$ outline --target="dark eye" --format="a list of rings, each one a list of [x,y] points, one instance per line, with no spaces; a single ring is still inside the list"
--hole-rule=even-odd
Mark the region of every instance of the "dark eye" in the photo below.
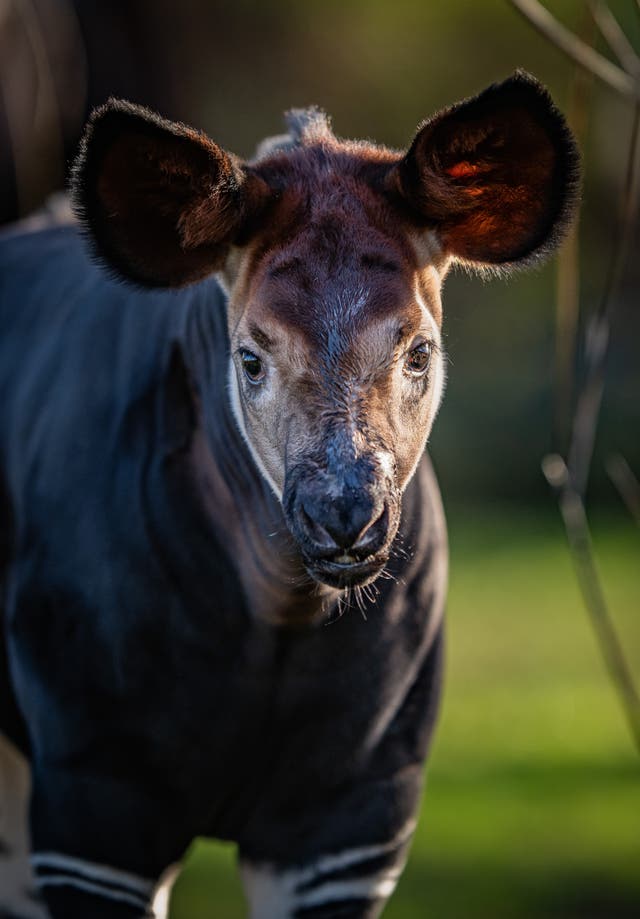
[[[264,379],[265,373],[261,359],[252,352],[243,349],[240,353],[243,368],[246,378],[253,384],[258,384]]]
[[[413,376],[423,376],[427,371],[431,362],[432,347],[430,343],[425,341],[410,350],[406,355],[404,368],[407,373]]]

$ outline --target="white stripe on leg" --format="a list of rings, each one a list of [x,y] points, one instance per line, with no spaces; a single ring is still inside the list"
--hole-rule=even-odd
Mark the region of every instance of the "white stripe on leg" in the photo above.
[[[131,892],[147,898],[151,895],[156,883],[153,880],[141,877],[130,872],[61,853],[53,852],[39,852],[33,854],[31,858],[32,866],[40,873],[56,872],[71,875],[77,875],[87,880]]]
[[[100,898],[133,906],[146,914],[156,885],[154,881],[121,869],[58,852],[37,852],[32,855],[31,862],[35,871],[36,883],[41,889],[65,887],[81,891]]]
[[[243,883],[250,907],[250,919],[291,919],[302,910],[354,900],[381,901],[381,906],[393,892],[403,867],[399,865],[377,874],[343,881],[331,881],[330,877],[312,890],[298,891],[300,881],[305,872],[281,872],[264,866],[256,868],[244,864],[241,869]]]
[[[262,864],[241,863],[241,872],[243,883],[250,907],[250,919],[289,919],[306,909],[361,900],[380,901],[382,905],[393,891],[404,866],[406,845],[415,827],[412,821],[396,838],[388,842],[359,847],[321,856],[311,863],[300,868],[283,871],[274,866]],[[357,873],[360,865],[363,872]]]
[[[181,863],[170,866],[163,874],[155,891],[152,901],[152,908],[155,919],[168,919],[171,893],[174,884],[181,870]]]

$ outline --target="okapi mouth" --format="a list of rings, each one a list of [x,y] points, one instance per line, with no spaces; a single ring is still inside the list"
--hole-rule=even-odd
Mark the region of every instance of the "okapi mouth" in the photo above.
[[[361,587],[373,582],[382,572],[388,560],[388,554],[375,557],[360,561],[354,559],[352,562],[325,559],[312,561],[308,559],[304,559],[307,570],[316,581],[331,587],[342,589]]]

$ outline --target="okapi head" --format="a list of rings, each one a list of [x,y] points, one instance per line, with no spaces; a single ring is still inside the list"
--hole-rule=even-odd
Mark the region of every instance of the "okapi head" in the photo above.
[[[441,340],[441,282],[455,262],[477,269],[507,269],[533,261],[556,245],[570,220],[577,195],[579,158],[570,131],[545,90],[529,75],[519,73],[424,122],[406,152],[335,138],[325,114],[314,109],[289,114],[289,135],[263,145],[256,160],[244,164],[202,134],[124,102],[111,101],[92,115],[74,174],[75,202],[101,257],[122,276],[144,286],[180,287],[221,271],[228,291],[229,375],[233,412],[256,463],[281,501],[286,520],[310,574],[320,582],[339,587],[366,584],[382,571],[398,527],[402,494],[422,453],[441,399],[445,374]]]

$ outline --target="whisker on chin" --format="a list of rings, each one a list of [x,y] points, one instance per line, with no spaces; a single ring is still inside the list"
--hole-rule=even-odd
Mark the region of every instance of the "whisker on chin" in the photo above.
[[[379,576],[382,579],[392,581],[398,583],[398,578],[393,574],[385,567],[380,573]]]
[[[392,546],[391,550],[390,555],[395,558],[399,558],[404,560],[408,560],[412,557],[410,551],[405,548],[400,541],[399,537],[396,542]]]
[[[347,607],[343,596],[339,595],[335,600],[335,607],[333,615],[331,614],[332,606],[332,601],[326,600],[322,608],[323,613],[325,613],[327,617],[323,625],[328,626],[334,624],[344,615]]]
[[[302,572],[299,574],[290,576],[287,580],[288,585],[294,589],[307,588],[311,587],[316,597],[321,586],[306,572]]]
[[[375,583],[371,583],[362,587],[362,591],[365,596],[371,605],[375,605],[380,594],[380,590]]]
[[[360,586],[355,586],[355,593],[356,603],[359,610],[363,619],[367,622],[366,608],[366,604],[364,598],[364,588]]]

